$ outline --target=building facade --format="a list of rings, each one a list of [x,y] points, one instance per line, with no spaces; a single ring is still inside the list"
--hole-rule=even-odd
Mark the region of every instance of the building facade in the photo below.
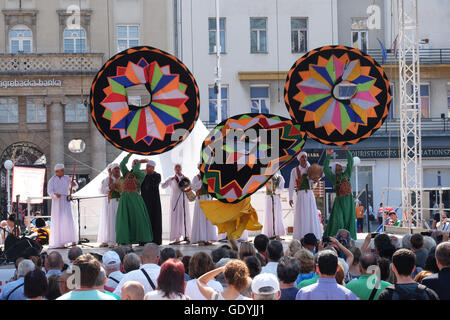
[[[75,164],[78,181],[83,185],[105,168],[120,152],[103,138],[90,119],[88,101],[93,78],[109,57],[127,48],[139,45],[150,45],[169,52],[173,51],[173,6],[171,0],[48,0],[44,1],[30,0],[0,0],[0,111],[1,191],[5,190],[5,170],[2,163],[11,158],[16,164],[43,166],[47,167],[47,179],[51,177],[55,163],[65,163],[67,175],[72,173],[72,168]],[[139,98],[140,92],[136,91],[134,98]],[[2,191],[3,205],[6,197]],[[68,144],[73,140],[72,147]]]

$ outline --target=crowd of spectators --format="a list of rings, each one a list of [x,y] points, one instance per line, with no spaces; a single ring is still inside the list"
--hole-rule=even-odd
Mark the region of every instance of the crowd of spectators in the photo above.
[[[385,233],[368,234],[361,247],[357,246],[346,230],[340,230],[335,237],[318,239],[312,234],[307,234],[300,240],[292,240],[285,251],[281,241],[271,240],[262,233],[255,237],[253,242],[241,242],[237,252],[225,244],[210,252],[200,251],[190,256],[183,256],[182,251],[148,242],[139,254],[129,247],[121,245],[101,255],[86,253],[79,247],[72,247],[68,252],[66,263],[58,251],[45,252],[39,255],[26,255],[15,260],[16,273],[13,280],[4,286],[0,296],[4,300],[216,300],[450,300],[450,250],[449,233],[436,231],[429,236],[418,233],[405,235],[402,239]]]

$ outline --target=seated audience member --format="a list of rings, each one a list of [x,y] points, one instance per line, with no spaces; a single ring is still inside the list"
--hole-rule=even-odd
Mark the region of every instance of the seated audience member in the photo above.
[[[410,240],[411,246],[411,250],[415,253],[416,259],[416,266],[419,267],[424,268],[427,256],[428,256],[429,251],[423,247],[424,243],[424,238],[420,233],[416,233],[411,236]]]
[[[300,241],[296,239],[294,239],[290,241],[288,248],[285,253],[285,257],[286,256],[294,257],[295,253],[302,249],[302,246]]]
[[[55,274],[60,275],[64,264],[63,259],[60,253],[56,251],[52,251],[54,252],[49,253],[45,262],[45,268],[47,272],[46,275],[48,277],[53,274]]]
[[[180,258],[179,257],[176,250],[175,250],[172,248],[168,247],[161,250],[160,255],[159,265],[161,266],[165,261],[171,258],[176,259]],[[185,281],[186,281],[190,280],[189,276],[185,272]]]
[[[251,287],[252,293],[252,300],[279,300],[281,295],[280,285],[276,276],[270,273],[265,273],[258,275],[253,279]]]
[[[185,273],[189,275],[189,264],[192,257],[193,256],[186,255],[188,256],[183,256],[181,259],[181,260],[183,264],[185,269]]]
[[[251,282],[251,278],[249,278],[249,272],[245,263],[240,260],[231,260],[223,267],[217,268],[201,276],[197,281],[198,286],[201,293],[207,300],[251,300],[240,293],[247,288]],[[218,292],[206,284],[222,272],[227,285],[223,292]]]
[[[439,269],[439,272],[423,279],[422,284],[435,291],[437,294],[440,300],[450,300],[450,242],[441,242],[436,248],[435,254],[436,258],[436,262]]]
[[[211,271],[215,269],[215,265],[210,255],[204,252],[197,252],[191,257],[189,265],[189,276],[191,280],[187,281],[186,285],[185,294],[192,300],[207,300],[201,293],[198,287],[197,280],[199,278],[206,273]],[[219,282],[212,278],[206,285],[212,288],[218,292],[223,292],[223,287]]]
[[[433,274],[434,273],[426,270],[424,270],[420,272],[414,277],[414,281],[418,283],[422,283],[422,280],[427,277]]]
[[[107,279],[106,272],[103,266],[101,266],[96,281],[95,285],[95,289],[96,289],[101,292],[111,296],[118,300],[120,300],[120,297],[109,291],[105,289],[105,283]]]
[[[255,248],[259,254],[261,254],[265,259],[267,263],[267,247],[269,243],[270,240],[269,239],[266,235],[262,234],[258,234],[254,239],[254,244]]]
[[[317,251],[317,246],[319,242],[319,241],[314,234],[315,233],[308,233],[301,239],[301,243],[304,248],[308,250],[312,253],[315,254]]]
[[[121,261],[121,265],[120,270],[122,273],[126,273],[123,268],[123,261],[126,254],[134,252],[134,250],[128,246],[121,245],[112,249],[112,251],[115,251],[119,256]]]
[[[77,258],[83,254],[82,249],[78,246],[73,246],[75,247],[71,247],[68,252],[69,265],[71,265],[76,259]]]
[[[360,300],[377,300],[381,292],[391,285],[391,283],[378,279],[376,273],[374,273],[377,267],[377,261],[376,256],[372,253],[366,253],[359,259],[359,263],[360,277],[356,279],[352,280],[346,284],[346,288],[351,290]],[[372,266],[372,270],[368,269]],[[377,284],[378,280],[380,282]]]
[[[185,294],[185,281],[184,276],[185,272],[183,263],[179,260],[174,258],[170,258],[164,262],[161,266],[160,273],[157,279],[157,286],[156,290],[152,290],[145,295],[144,300],[190,300]]]
[[[262,268],[261,273],[271,273],[275,275],[276,277],[277,271],[278,261],[280,260],[284,253],[283,251],[283,247],[281,242],[277,240],[272,240],[267,247],[267,255],[268,263],[263,267]]]
[[[48,300],[54,300],[59,297],[61,296],[61,294],[59,284],[60,279],[61,275],[59,275],[59,276],[55,274],[48,277],[48,289],[45,298]]]
[[[144,288],[142,284],[136,281],[126,281],[122,287],[121,294],[121,300],[143,300],[144,298]]]
[[[74,288],[71,286],[75,285],[73,283],[69,283],[69,278],[72,274],[72,270],[70,267],[70,270],[63,271],[59,276],[58,280],[58,284],[60,293],[59,297],[71,291]],[[71,288],[68,287],[70,286]]]
[[[279,282],[279,286],[281,293],[280,300],[295,300],[298,289],[295,284],[295,282],[301,270],[300,260],[292,257],[285,256],[280,259],[277,268],[277,274]],[[253,290],[253,281],[252,286],[252,292]]]
[[[221,259],[228,258],[230,258],[229,254],[229,250],[221,247],[216,249],[215,249],[211,252],[211,256],[214,263],[218,263]]]
[[[302,281],[311,279],[317,276],[315,272],[315,269],[314,256],[309,250],[305,249],[301,249],[293,256],[300,261],[301,269],[296,281],[296,285],[298,288],[298,286]]]
[[[247,241],[242,241],[244,242],[241,242],[239,247],[238,254],[240,260],[244,261],[246,257],[252,256],[256,256],[256,251],[254,247],[251,243]]]
[[[250,256],[246,258],[245,259],[244,263],[245,262],[249,270],[250,278],[252,278],[252,279],[257,275],[261,273],[261,270],[262,268],[260,259],[254,256]]]
[[[90,254],[83,254],[76,259],[73,263],[73,269],[75,272],[79,272],[79,279],[80,283],[76,285],[75,289],[67,293],[56,299],[57,300],[115,300],[117,299],[96,289],[97,281],[101,266],[100,262]]]
[[[144,247],[140,258],[142,263],[140,269],[136,270],[126,273],[117,286],[113,293],[118,296],[121,296],[121,289],[123,284],[128,281],[137,281],[144,285],[144,292],[147,293],[150,291],[155,290],[157,283],[157,279],[159,275],[160,271],[160,267],[158,263],[160,259],[160,255],[159,246],[153,243],[147,243]]]
[[[317,279],[317,283],[304,287],[297,292],[296,300],[357,300],[357,297],[348,289],[341,285],[337,284],[335,276],[338,269],[338,256],[333,250],[324,250],[319,252],[318,251],[316,271],[319,275],[319,279]]]
[[[27,273],[24,278],[24,294],[27,300],[44,300],[46,295],[48,291],[48,285],[47,278],[45,274],[42,270],[36,269]]]
[[[392,270],[396,278],[396,283],[393,285],[388,287],[379,295],[378,300],[438,300],[437,294],[432,290],[421,284],[416,283],[411,277],[412,274],[415,269],[415,253],[408,249],[399,249],[393,254],[392,261],[393,263]]]
[[[35,270],[35,265],[30,259],[24,259],[18,263],[17,272],[16,277],[17,275],[17,280],[9,282],[3,286],[1,293],[0,300],[26,300],[26,296],[24,294],[24,278],[27,273],[31,271]]]
[[[353,262],[349,267],[349,271],[347,275],[346,282],[349,282],[354,279],[358,279],[361,274],[359,261],[361,256],[361,250],[357,247],[352,247],[348,250],[353,254]]]
[[[104,268],[106,272],[107,278],[105,285],[105,290],[113,292],[124,275],[120,270],[120,265],[121,263],[119,255],[114,251],[108,251],[103,255],[102,259],[102,263]],[[141,266],[139,265],[137,269]]]
[[[138,270],[141,266],[141,259],[136,253],[132,252],[131,252],[127,254],[126,254],[123,259],[123,270],[125,274],[135,270]]]

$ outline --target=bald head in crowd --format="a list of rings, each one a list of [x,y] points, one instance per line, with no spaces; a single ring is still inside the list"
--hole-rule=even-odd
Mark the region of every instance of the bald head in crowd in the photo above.
[[[142,250],[141,260],[142,264],[157,264],[159,259],[160,252],[159,247],[157,244],[153,243],[147,243],[144,247],[143,252]]]
[[[143,285],[139,282],[135,281],[126,281],[122,287],[121,292],[121,300],[143,300],[144,296],[144,289]]]
[[[73,263],[74,260],[83,254],[81,248],[77,246],[73,246],[75,247],[70,248],[68,252],[68,258],[71,263]]]
[[[45,262],[45,267],[47,271],[52,270],[56,270],[61,271],[62,268],[64,264],[61,254],[56,251],[54,251],[49,254]]]

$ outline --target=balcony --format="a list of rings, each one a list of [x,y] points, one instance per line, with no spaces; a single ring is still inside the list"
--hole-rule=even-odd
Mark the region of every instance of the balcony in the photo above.
[[[420,64],[424,65],[431,64],[450,64],[450,48],[442,48],[438,49],[419,49],[420,59]],[[394,50],[387,50],[387,56],[385,61],[383,63],[383,57],[381,49],[369,49],[366,53],[371,56],[379,63],[385,65],[393,65],[398,64],[398,52],[396,57]],[[409,59],[410,61],[410,54]],[[408,60],[408,54],[407,57]]]
[[[0,54],[0,75],[44,74],[58,74],[62,75],[69,74],[96,74],[103,65],[103,53],[49,53],[39,53],[37,54]]]
[[[421,118],[421,127],[422,135],[443,135],[448,136],[450,133],[450,118]],[[392,119],[386,119],[382,126],[373,134],[377,135],[389,135],[400,136],[400,118],[394,118]]]

